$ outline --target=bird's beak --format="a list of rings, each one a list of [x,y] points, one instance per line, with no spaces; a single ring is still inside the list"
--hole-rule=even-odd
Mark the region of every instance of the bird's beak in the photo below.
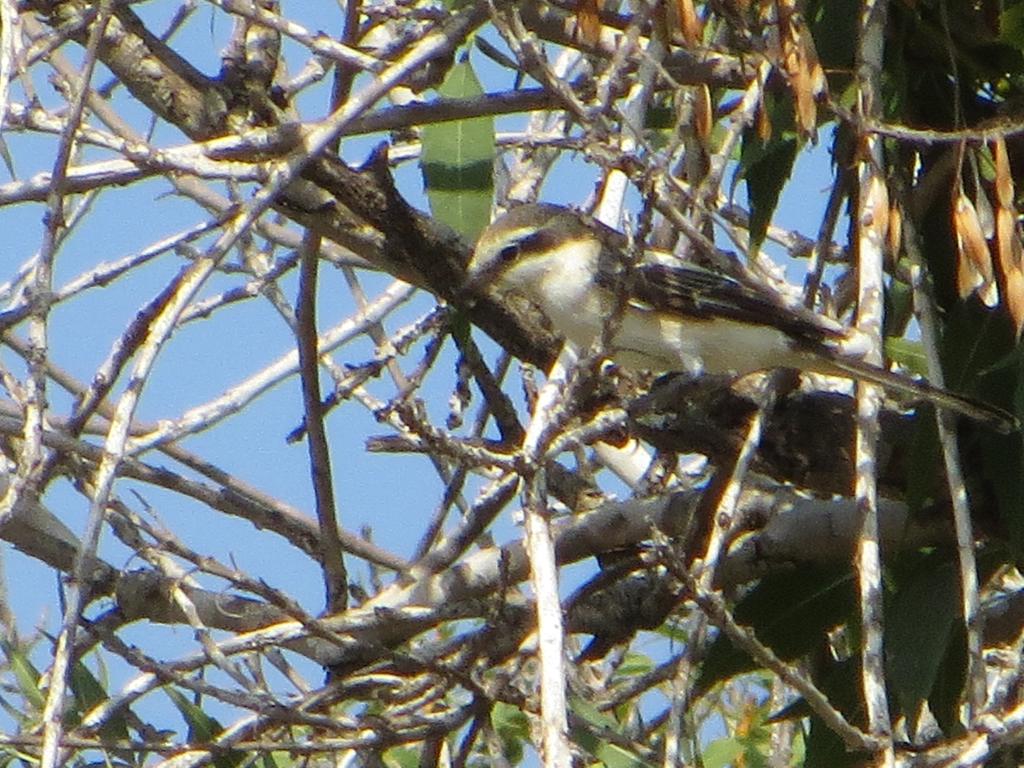
[[[486,288],[489,281],[489,270],[471,270],[468,266],[465,274],[464,281],[458,292],[460,302],[466,306],[473,306],[478,299],[487,294]]]
[[[489,287],[494,284],[495,280],[503,265],[500,260],[496,259],[481,264],[477,262],[479,244],[474,252],[466,271],[465,281],[461,291],[469,296],[484,296],[489,294]]]

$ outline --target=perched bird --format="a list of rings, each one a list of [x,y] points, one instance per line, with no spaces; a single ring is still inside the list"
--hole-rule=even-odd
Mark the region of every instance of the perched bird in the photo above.
[[[496,220],[481,234],[468,267],[469,290],[517,291],[538,306],[546,315],[554,329],[585,351],[601,337],[609,321],[614,325],[607,353],[623,367],[658,372],[680,371],[738,375],[784,367],[864,381],[919,398],[1007,433],[1019,426],[1007,411],[863,361],[870,346],[866,336],[803,308],[789,305],[766,285],[741,282],[723,274],[663,258],[630,266],[627,239],[622,233],[564,207],[547,204],[520,205]]]

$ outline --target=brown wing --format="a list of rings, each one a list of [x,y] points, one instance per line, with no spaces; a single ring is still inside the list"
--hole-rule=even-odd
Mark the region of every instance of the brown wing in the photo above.
[[[788,305],[768,287],[742,283],[725,275],[691,265],[643,264],[630,269],[623,265],[622,254],[628,252],[626,238],[616,231],[601,227],[606,245],[600,260],[597,283],[617,296],[627,296],[630,302],[691,318],[711,320],[721,318],[754,325],[774,327],[788,335],[794,344],[821,355],[821,360],[832,363],[820,371],[875,383],[888,389],[920,398],[988,425],[1004,433],[1020,429],[1020,423],[1015,416],[1002,409],[856,359],[844,358],[829,342],[847,337],[843,329],[827,322],[809,310]]]
[[[644,264],[627,271],[621,264],[613,265],[610,254],[603,262],[597,282],[613,293],[628,289],[631,302],[689,317],[709,320],[721,318],[754,325],[775,327],[792,337],[794,342],[815,345],[845,336],[842,329],[825,323],[812,312],[787,305],[766,287],[746,285],[725,275],[691,265]]]

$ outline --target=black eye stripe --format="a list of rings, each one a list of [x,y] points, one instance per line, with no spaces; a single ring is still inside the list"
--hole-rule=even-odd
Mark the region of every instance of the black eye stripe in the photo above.
[[[497,250],[493,259],[493,265],[509,265],[516,261],[536,256],[542,256],[565,244],[565,238],[562,233],[553,231],[549,228],[543,228],[536,231],[523,231],[515,233],[510,239]]]
[[[542,229],[535,232],[530,233],[519,240],[514,246],[519,254],[535,254],[545,252],[559,245],[561,240],[558,234],[546,229]]]

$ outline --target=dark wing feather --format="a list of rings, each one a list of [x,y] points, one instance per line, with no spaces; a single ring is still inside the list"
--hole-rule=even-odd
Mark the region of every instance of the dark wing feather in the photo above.
[[[1005,433],[1021,428],[1015,416],[999,408],[934,386],[856,359],[843,358],[829,342],[842,340],[847,334],[839,327],[828,323],[812,312],[801,307],[788,305],[767,286],[743,283],[725,275],[691,265],[644,264],[629,268],[622,260],[629,247],[624,235],[601,225],[597,227],[606,245],[601,254],[596,282],[621,300],[699,320],[725,319],[755,325],[774,327],[788,335],[795,345],[820,354],[823,361],[831,363],[822,372],[844,375],[928,400],[943,408],[966,415]]]
[[[839,327],[825,324],[812,312],[787,305],[766,287],[746,285],[725,275],[690,265],[643,264],[627,270],[621,263],[613,265],[610,258],[603,258],[598,283],[615,294],[627,290],[632,303],[697,319],[726,319],[748,324],[775,327],[792,337],[795,342],[816,345],[846,335]]]

